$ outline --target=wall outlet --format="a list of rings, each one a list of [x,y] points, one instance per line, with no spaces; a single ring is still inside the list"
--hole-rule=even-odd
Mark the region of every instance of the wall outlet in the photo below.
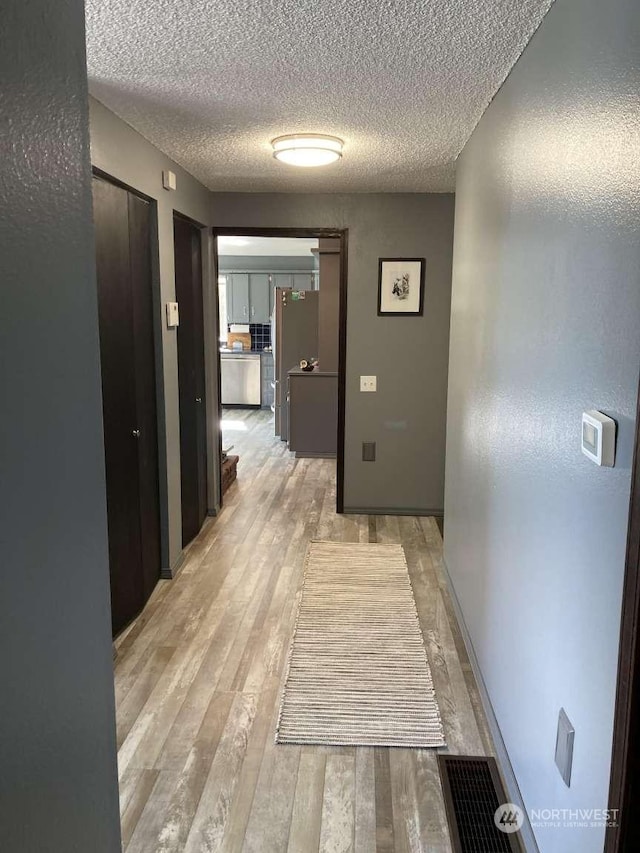
[[[376,458],[376,442],[362,442],[362,461],[370,462],[374,462]]]
[[[375,392],[377,389],[377,376],[360,376],[360,392]]]
[[[575,731],[565,711],[561,708],[559,713],[555,754],[555,762],[566,785],[570,786],[572,766],[573,750]]]

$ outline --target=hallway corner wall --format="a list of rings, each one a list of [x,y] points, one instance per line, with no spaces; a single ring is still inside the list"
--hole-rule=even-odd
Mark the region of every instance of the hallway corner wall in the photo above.
[[[445,560],[519,786],[527,809],[603,809],[607,807],[632,454],[640,356],[640,205],[638,164],[640,160],[640,9],[634,0],[557,0],[480,121],[458,161],[454,245],[445,498]],[[616,467],[598,468],[581,453],[581,414],[588,409],[600,409],[618,422]],[[605,827],[570,826],[533,824],[541,853],[601,853]],[[571,787],[565,785],[553,761],[559,708],[564,708],[576,730]]]
[[[83,3],[79,0],[10,2],[2,14],[0,150],[2,154],[0,225],[0,277],[4,311],[0,339],[0,481],[2,485],[0,599],[0,646],[2,653],[0,768],[0,846],[4,851],[50,853],[93,850],[97,853],[116,853],[121,849],[118,794],[102,420],[95,255],[92,223]]]

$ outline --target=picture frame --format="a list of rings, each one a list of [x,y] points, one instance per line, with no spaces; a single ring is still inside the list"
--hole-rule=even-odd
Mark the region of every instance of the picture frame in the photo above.
[[[378,316],[423,316],[425,274],[426,258],[379,258],[378,306]]]

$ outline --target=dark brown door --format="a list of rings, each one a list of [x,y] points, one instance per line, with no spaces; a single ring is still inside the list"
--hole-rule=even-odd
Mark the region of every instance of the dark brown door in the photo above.
[[[185,547],[200,531],[207,511],[207,468],[204,345],[201,233],[197,226],[178,216],[174,216],[174,231],[176,295],[179,306],[179,325],[177,334],[180,424],[182,523],[182,543]]]
[[[114,634],[131,621],[141,610],[156,584],[160,573],[158,463],[150,246],[150,208],[146,201],[100,178],[94,178],[93,187],[100,339],[112,617]]]

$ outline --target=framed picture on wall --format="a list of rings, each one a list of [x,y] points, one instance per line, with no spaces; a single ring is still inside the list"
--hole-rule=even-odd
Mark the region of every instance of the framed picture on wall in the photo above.
[[[379,258],[378,315],[422,316],[423,312],[425,269],[425,258]]]

